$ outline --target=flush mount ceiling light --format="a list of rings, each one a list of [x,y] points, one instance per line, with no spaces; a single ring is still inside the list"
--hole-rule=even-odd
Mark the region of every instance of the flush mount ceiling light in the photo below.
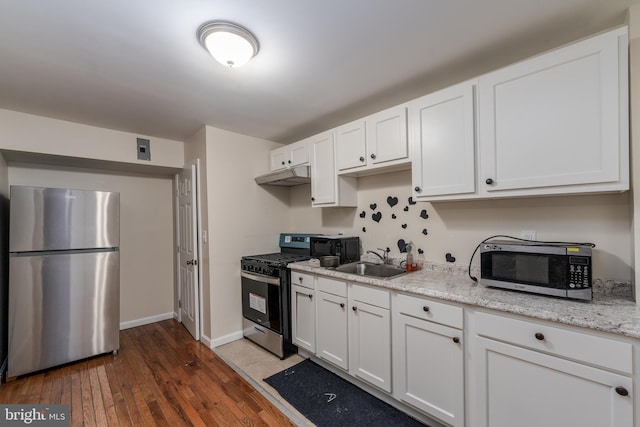
[[[197,32],[197,35],[201,45],[219,62],[228,67],[239,67],[243,65],[258,53],[259,45],[255,36],[248,30],[238,25],[232,23],[221,21],[212,21],[201,25]]]

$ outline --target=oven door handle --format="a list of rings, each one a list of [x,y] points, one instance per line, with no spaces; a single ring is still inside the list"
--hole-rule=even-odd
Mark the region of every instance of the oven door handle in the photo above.
[[[272,285],[280,286],[280,282],[279,278],[275,278],[264,276],[247,273],[243,271],[242,273],[241,271],[241,277],[260,282],[265,283]]]

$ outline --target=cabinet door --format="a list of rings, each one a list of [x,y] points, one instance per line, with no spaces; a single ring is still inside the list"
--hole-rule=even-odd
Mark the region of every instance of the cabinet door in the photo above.
[[[372,164],[376,164],[395,160],[408,158],[407,119],[406,108],[404,104],[380,112],[367,117],[366,122],[366,135],[368,151],[369,156],[368,161]]]
[[[412,166],[413,196],[418,199],[475,192],[475,140],[474,91],[475,81],[469,81],[412,101],[408,106],[409,114]]]
[[[387,392],[391,392],[391,332],[390,311],[354,300],[351,304],[349,327],[349,373]]]
[[[631,378],[541,353],[484,338],[477,338],[478,390],[477,420],[479,426],[498,427],[578,426],[583,427],[631,427],[633,423],[633,391]],[[620,387],[629,392],[625,397],[619,393],[625,394]]]
[[[314,137],[310,141],[312,177],[311,181],[312,187],[312,199],[313,205],[334,204],[336,201],[336,181],[337,177],[335,167],[334,132],[326,132]]]
[[[400,314],[394,327],[394,364],[396,368],[394,379],[395,386],[394,391],[395,396],[422,411],[453,426],[464,426],[464,383],[463,346],[461,342],[462,331],[435,323]]]
[[[338,170],[342,171],[348,169],[367,165],[367,157],[365,131],[365,122],[361,120],[341,126],[336,129],[336,162]]]
[[[309,163],[309,150],[308,145],[306,140],[295,143],[288,146],[289,154],[290,166],[296,166],[305,164]]]
[[[625,181],[618,189],[628,189],[628,171],[624,164],[628,162],[627,107],[628,85],[626,72],[626,28],[598,36],[485,75],[479,78],[479,123],[481,155],[480,189],[493,194],[508,190],[565,186],[584,186],[603,183],[614,184]]]
[[[285,147],[280,148],[270,151],[270,163],[271,171],[275,171],[277,170],[284,169],[289,166],[287,162],[288,160],[288,153]]]
[[[291,304],[292,316],[292,327],[293,343],[304,349],[314,353],[316,349],[315,318],[315,303],[314,299],[315,291],[296,285],[291,285],[292,298]]]
[[[318,330],[317,331],[317,355],[343,369],[348,369],[348,320],[346,302],[346,298],[322,292],[318,292],[317,307]]]

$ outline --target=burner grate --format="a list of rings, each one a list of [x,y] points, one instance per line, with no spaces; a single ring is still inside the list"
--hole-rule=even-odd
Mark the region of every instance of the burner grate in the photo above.
[[[309,259],[310,257],[306,255],[293,254],[281,253],[271,253],[269,254],[263,254],[247,256],[242,257],[242,261],[248,261],[259,262],[267,264],[276,265],[285,265],[292,262],[304,261]]]

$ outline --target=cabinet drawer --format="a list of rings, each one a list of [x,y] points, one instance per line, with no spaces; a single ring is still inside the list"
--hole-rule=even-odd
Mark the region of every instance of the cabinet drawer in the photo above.
[[[615,340],[545,325],[531,321],[518,320],[484,313],[475,313],[476,334],[483,336],[525,347],[585,363],[628,374],[632,374],[632,344]]]
[[[291,285],[297,285],[302,286],[311,289],[315,289],[314,279],[315,277],[314,275],[293,271],[291,274]]]
[[[380,289],[365,287],[363,286],[353,285],[351,293],[353,300],[365,303],[371,305],[386,309],[390,309],[390,295],[388,291]]]
[[[317,286],[320,291],[330,294],[346,298],[347,294],[347,287],[346,283],[341,281],[330,279],[323,277],[318,277],[317,282]]]
[[[463,308],[449,305],[422,298],[404,295],[398,295],[396,301],[397,312],[413,317],[431,321],[459,329],[463,329]]]

